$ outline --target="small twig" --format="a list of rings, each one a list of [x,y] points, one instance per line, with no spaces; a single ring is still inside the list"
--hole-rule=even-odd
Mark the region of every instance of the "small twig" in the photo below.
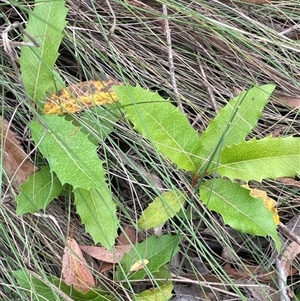
[[[32,214],[38,217],[48,218],[51,219],[58,229],[60,233],[62,236],[63,238],[64,236],[64,235],[60,227],[58,222],[54,216],[50,214],[45,214],[36,213]]]
[[[294,30],[300,29],[300,24],[298,24],[300,23],[296,24],[290,27],[279,33],[280,35],[284,35],[289,33]]]
[[[115,30],[116,26],[116,18],[113,8],[111,7],[110,0],[106,0],[107,5],[112,15],[113,19],[113,23],[108,33],[108,40],[111,37]]]
[[[275,260],[277,272],[278,272],[278,285],[280,289],[280,301],[290,301],[290,299],[287,293],[288,288],[286,282],[287,276],[282,266],[281,261],[279,258],[276,258]]]
[[[278,226],[279,230],[290,239],[300,245],[300,237],[298,236],[282,223],[280,222]]]
[[[10,44],[11,46],[14,44],[20,46],[26,46],[33,47],[31,46],[39,47],[40,45],[34,37],[24,29],[23,25],[19,22],[17,21],[12,24],[11,24],[4,29],[2,33],[3,40],[1,41],[0,39],[0,45],[3,45],[4,47]],[[31,42],[15,42],[9,41],[8,36],[8,32],[15,28],[19,28],[20,32],[26,36],[27,36],[30,41]]]
[[[200,70],[203,77],[203,83],[206,88],[208,92],[213,106],[216,113],[218,113],[218,108],[212,88],[207,79],[205,72],[203,68],[203,64],[201,62],[199,58],[200,56],[200,54],[197,49],[197,62]]]
[[[176,101],[180,110],[184,113],[184,111],[181,100],[179,95],[175,74],[175,69],[174,65],[173,54],[171,36],[171,31],[169,26],[168,15],[167,5],[166,4],[162,4],[163,14],[165,18],[164,19],[165,34],[166,36],[168,53],[169,69],[172,83],[173,91],[174,92]]]
[[[278,273],[278,283],[280,290],[280,301],[290,301],[290,297],[288,295],[288,289],[286,282],[287,275],[283,267],[282,268],[282,263],[280,259],[276,257],[276,266]],[[286,237],[300,245],[300,237],[297,235],[282,223],[280,222],[278,226],[278,228]]]

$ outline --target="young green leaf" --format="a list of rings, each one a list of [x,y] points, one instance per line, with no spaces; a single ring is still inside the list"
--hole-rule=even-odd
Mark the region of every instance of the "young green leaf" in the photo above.
[[[71,122],[66,121],[64,117],[53,115],[42,115],[44,126],[36,121],[33,121],[30,126],[32,132],[32,136],[36,144],[43,155],[48,160],[50,167],[56,174],[62,184],[68,183],[75,188],[81,188],[85,189],[94,188],[101,188],[105,180],[105,172],[102,166],[103,161],[99,160],[96,150],[96,146],[88,140],[86,135],[81,132],[79,127],[74,126]]]
[[[133,279],[142,279],[148,274],[147,271],[150,271],[151,273],[159,271],[160,267],[169,262],[173,257],[179,250],[178,245],[183,237],[168,234],[158,237],[153,235],[149,237],[144,241],[135,245],[129,253],[125,254],[122,260],[120,265],[117,269],[116,274],[116,280]],[[148,261],[147,265],[135,272],[130,272],[131,267],[138,261],[143,259],[147,259]]]
[[[158,285],[162,285],[166,284],[167,280],[168,282],[172,282],[172,277],[173,279],[172,273],[168,265],[169,264],[163,265],[165,266],[160,267],[159,271],[155,272],[152,272],[152,275],[154,279],[158,279],[157,280],[156,284]]]
[[[218,167],[218,172],[223,176],[225,176],[231,179],[240,179],[246,182],[250,180],[261,181],[266,178],[275,179],[278,177],[292,177],[300,173],[300,139],[292,136],[283,138],[282,137],[274,138],[270,136],[259,140],[253,139],[249,141],[244,141],[240,144],[229,147],[225,147],[222,153],[220,165]]]
[[[58,55],[58,49],[61,43],[63,35],[63,28],[65,27],[66,23],[67,8],[65,6],[65,0],[52,0],[54,1],[35,0],[35,8],[29,15],[29,20],[26,29],[36,40],[41,45],[38,47],[21,46],[21,51],[20,62],[22,77],[28,95],[35,101],[39,101],[45,96],[45,92],[55,84],[54,75],[58,73],[54,73],[53,68]],[[25,36],[24,41],[28,40]]]
[[[157,150],[175,163],[179,168],[194,172],[197,170],[200,160],[197,156],[200,152],[198,133],[191,126],[186,116],[176,107],[171,104],[169,100],[165,100],[156,93],[143,89],[139,86],[135,87],[127,86],[119,86],[113,87],[126,113],[126,118],[134,124],[134,128],[153,143]]]
[[[92,189],[86,190],[78,188],[74,190],[75,200],[76,209],[81,218],[82,222],[85,226],[86,230],[92,237],[96,245],[99,241],[106,249],[112,250],[117,236],[118,222],[116,214],[116,204],[112,199],[112,195],[105,182],[102,182],[102,188]]]
[[[148,229],[152,228],[157,227],[163,224],[169,219],[173,217],[181,208],[182,210],[185,200],[183,195],[181,191],[175,190],[177,191],[169,191],[165,192],[160,196],[155,199],[147,208],[142,214],[138,221],[138,226],[142,229]]]
[[[244,92],[235,98],[230,100],[226,106],[220,110],[214,120],[211,120],[207,128],[200,136],[201,145],[199,154],[203,159],[199,167],[199,174],[204,174],[208,171],[206,170],[208,161],[216,161],[217,156],[224,146],[230,146],[243,141],[252,130],[261,116],[261,113],[268,100],[268,99],[275,87],[276,86],[270,84],[268,85],[264,85],[260,87],[256,86],[247,91]],[[214,164],[211,164],[210,170],[214,170]]]
[[[243,233],[248,233],[253,235],[264,236],[270,235],[275,242],[277,248],[279,251],[281,245],[276,228],[277,227],[273,219],[273,213],[266,208],[262,200],[252,197],[249,190],[240,186],[239,184],[224,180],[220,178],[210,180],[204,183],[200,187],[200,196],[203,203],[207,204],[208,208],[222,215],[224,222],[233,228]]]
[[[17,280],[19,286],[23,288],[26,293],[26,290],[29,296],[30,296],[30,300],[36,301],[49,300],[56,300],[60,301],[61,300],[65,300],[64,298],[60,297],[59,296],[51,286],[53,286],[53,283],[51,277],[44,279],[46,281],[42,281],[36,277],[30,274],[24,270],[18,270],[13,272],[14,276]]]
[[[141,301],[154,301],[152,300],[159,301],[166,301],[172,298],[173,284],[166,284],[159,287],[154,288],[146,290],[140,293],[135,296],[134,300]]]
[[[18,270],[13,272],[14,276],[16,279],[20,287],[25,291],[32,301],[36,301],[55,300],[55,301],[64,300],[62,301],[68,300],[61,295],[57,292],[61,292],[67,297],[75,301],[91,300],[96,301],[110,301],[108,300],[117,301],[112,295],[109,295],[102,290],[98,288],[94,288],[90,291],[86,293],[76,290],[72,285],[71,287],[67,285],[60,279],[52,276],[50,277],[44,277],[43,281],[23,270]],[[56,286],[57,291],[55,289]]]
[[[21,215],[28,212],[33,213],[41,209],[45,210],[47,206],[54,198],[58,197],[62,190],[62,186],[56,175],[52,172],[48,166],[43,166],[39,171],[30,176],[28,180],[22,186],[19,194],[16,199],[17,205],[16,214]]]

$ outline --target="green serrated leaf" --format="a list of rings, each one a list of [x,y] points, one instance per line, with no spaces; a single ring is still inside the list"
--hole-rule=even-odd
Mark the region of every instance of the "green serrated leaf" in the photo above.
[[[21,215],[28,212],[33,213],[41,209],[45,210],[47,206],[54,198],[58,197],[62,190],[62,186],[59,180],[55,174],[51,172],[49,166],[43,166],[39,171],[30,176],[28,180],[21,186],[21,190],[16,199],[17,205],[16,214]]]
[[[74,115],[69,115],[68,118],[72,118],[73,124],[82,126],[82,132],[86,134],[91,142],[98,146],[99,141],[103,141],[110,133],[114,131],[115,123],[119,120],[121,113],[118,107],[119,103],[114,103],[114,104],[102,106],[97,106],[83,112],[80,117],[75,119]]]
[[[119,86],[114,89],[126,113],[126,118],[134,124],[134,128],[153,143],[157,150],[175,163],[179,168],[195,172],[201,159],[197,157],[200,152],[199,143],[199,134],[191,126],[186,116],[176,107],[171,104],[170,101],[164,99],[157,93],[142,89],[140,86],[135,87],[127,86]]]
[[[280,249],[281,243],[277,231],[277,227],[273,219],[273,213],[265,207],[262,200],[251,196],[249,190],[242,187],[239,184],[224,180],[220,178],[210,180],[204,183],[200,187],[200,196],[203,203],[207,205],[209,209],[221,214],[225,223],[229,225],[233,228],[243,233],[248,233],[253,235],[264,236],[270,235],[274,241],[278,250]]]
[[[219,152],[225,146],[230,146],[243,141],[252,130],[261,116],[261,113],[268,100],[268,99],[275,87],[274,85],[268,84],[270,85],[256,86],[247,91],[244,92],[235,98],[230,100],[226,106],[220,110],[214,120],[211,120],[207,128],[200,136],[201,145],[199,154],[203,159],[199,167],[199,174],[206,174],[207,163],[210,161],[216,163]],[[212,164],[209,169],[209,172],[214,171],[215,164]]]
[[[146,271],[150,271],[152,273],[159,271],[160,268],[171,260],[176,254],[179,250],[178,244],[179,244],[182,238],[181,236],[175,236],[168,234],[159,237],[152,235],[142,242],[135,245],[129,253],[125,254],[116,272],[116,280],[133,279],[142,279],[149,273]],[[145,259],[149,261],[146,267],[134,272],[130,272],[131,267],[138,261]]]
[[[36,121],[33,121],[30,126],[32,132],[32,136],[36,144],[43,155],[48,160],[50,167],[56,174],[62,184],[68,183],[75,188],[81,188],[85,189],[94,188],[101,188],[105,179],[105,172],[102,166],[103,162],[99,158],[96,151],[96,146],[87,139],[86,135],[81,132],[79,127],[74,126],[71,122],[66,121],[64,117],[53,115],[42,115],[44,126]]]
[[[218,173],[231,179],[240,179],[247,182],[250,180],[261,181],[266,178],[275,179],[278,177],[292,177],[300,173],[300,139],[295,137],[275,138],[269,136],[259,140],[253,139],[249,141],[244,141],[240,144],[229,147],[225,147],[222,153],[220,165],[218,167]]]
[[[59,54],[58,49],[61,43],[63,36],[63,30],[67,22],[66,21],[67,9],[65,6],[65,0],[55,0],[51,1],[35,0],[35,8],[29,15],[29,20],[26,29],[36,40],[41,45],[38,47],[21,46],[21,51],[20,62],[22,77],[28,95],[35,101],[39,101],[45,96],[45,92],[53,86],[55,82],[53,68]],[[24,37],[24,41],[28,41],[28,37]]]
[[[86,230],[92,237],[96,245],[99,241],[107,250],[112,250],[115,243],[115,238],[117,237],[118,221],[116,214],[116,205],[112,198],[111,193],[106,184],[103,180],[101,188],[86,190],[78,188],[74,190],[75,200],[76,209],[81,218],[82,222],[85,226]]]
[[[181,191],[175,190],[177,191],[169,191],[165,192],[160,196],[155,199],[147,208],[142,214],[138,221],[138,226],[142,229],[148,229],[152,228],[157,227],[163,224],[169,219],[173,217],[181,208],[182,210],[185,200],[183,195]]]
[[[166,284],[152,289],[150,289],[146,290],[139,294],[135,296],[135,300],[140,301],[154,301],[152,300],[159,301],[166,301],[172,298],[173,284]]]

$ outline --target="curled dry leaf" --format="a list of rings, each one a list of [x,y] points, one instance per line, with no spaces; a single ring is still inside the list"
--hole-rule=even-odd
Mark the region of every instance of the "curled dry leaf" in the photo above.
[[[76,241],[72,238],[68,238],[65,248],[63,257],[62,268],[62,274],[63,278],[67,285],[72,285],[78,290],[85,292],[89,291],[93,287],[95,286],[95,282],[92,274],[90,270],[88,269],[86,260],[84,258],[79,246]]]
[[[7,122],[3,120],[2,116],[0,116],[0,132],[1,146],[3,162],[4,169],[13,180],[14,183],[21,185],[26,182],[29,176],[37,171],[37,167],[31,162],[27,155],[22,148],[19,141],[16,138],[16,134],[10,130]]]
[[[124,245],[116,246],[115,247],[114,251],[108,251],[105,247],[87,246],[81,245],[80,248],[83,251],[93,257],[104,262],[111,263],[117,263],[121,261],[125,253],[127,253],[131,250],[132,246],[127,244],[128,245]]]
[[[118,100],[116,95],[112,89],[113,86],[121,83],[111,80],[105,81],[93,81],[81,82],[77,84],[62,89],[56,94],[52,94],[45,104],[44,109],[45,114],[55,114],[60,115],[66,113],[75,113],[81,111],[86,108],[89,108],[96,105],[100,105],[112,103]]]

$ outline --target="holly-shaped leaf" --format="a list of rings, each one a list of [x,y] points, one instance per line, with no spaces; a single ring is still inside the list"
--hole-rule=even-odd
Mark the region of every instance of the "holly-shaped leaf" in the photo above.
[[[181,209],[182,209],[185,201],[183,193],[177,190],[169,191],[163,193],[152,202],[143,212],[141,216],[138,221],[138,226],[142,229],[148,229],[158,227],[163,224],[169,219],[173,217]]]
[[[211,120],[206,130],[200,136],[201,145],[199,154],[203,159],[199,167],[198,174],[205,174],[207,171],[207,165],[214,161],[209,170],[213,170],[219,155],[219,154],[225,146],[230,146],[242,142],[251,131],[258,121],[261,116],[262,111],[275,87],[274,85],[268,84],[270,85],[255,86],[247,91],[243,92],[235,98],[231,99],[227,105],[219,111],[214,120]]]
[[[96,188],[101,188],[105,183],[105,172],[102,166],[103,162],[99,158],[96,151],[96,146],[88,140],[86,135],[81,132],[79,127],[74,126],[71,122],[66,121],[64,117],[53,115],[43,115],[42,118],[44,125],[36,121],[32,122],[30,127],[32,132],[32,136],[36,144],[41,152],[48,161],[52,171],[54,171],[62,184],[68,183],[75,188],[81,188],[85,189]]]
[[[292,177],[300,173],[300,139],[292,136],[283,138],[282,137],[274,138],[270,136],[259,140],[253,139],[249,141],[244,141],[240,144],[229,147],[225,147],[222,153],[220,165],[218,167],[218,173],[231,179],[240,179],[246,182],[250,180],[261,181],[266,178],[275,179],[278,177]]]
[[[135,87],[127,86],[119,86],[114,89],[126,113],[126,118],[134,124],[134,128],[150,141],[157,149],[160,152],[175,163],[179,168],[196,172],[200,161],[199,155],[201,151],[199,143],[199,134],[191,126],[185,114],[184,114],[168,100],[163,99],[159,94],[143,89],[139,86]]]
[[[34,174],[30,176],[27,182],[21,186],[20,192],[16,198],[17,206],[16,211],[18,215],[21,215],[28,212],[33,213],[41,209],[45,210],[47,206],[54,198],[58,197],[62,190],[62,186],[60,182],[55,173],[51,172],[49,166],[43,166],[39,171]]]
[[[178,244],[179,244],[182,238],[181,236],[175,236],[168,234],[159,237],[152,235],[142,242],[135,245],[134,246],[129,253],[125,254],[122,260],[120,265],[117,269],[116,274],[116,280],[133,279],[142,279],[148,274],[147,270],[151,273],[157,272],[164,265],[169,262],[173,257],[179,250]],[[132,267],[141,260],[147,260],[147,265],[140,269],[136,271],[132,271]]]
[[[243,233],[248,233],[253,235],[264,236],[270,235],[274,241],[278,250],[280,249],[280,240],[278,236],[276,224],[273,219],[273,213],[266,208],[262,200],[251,196],[249,190],[240,186],[239,184],[235,183],[219,178],[210,180],[204,183],[200,187],[200,196],[203,203],[207,205],[209,209],[221,214],[224,220],[224,222],[233,228]]]
[[[63,36],[63,30],[67,22],[66,21],[67,9],[65,6],[65,0],[55,0],[51,1],[35,0],[35,6],[33,11],[29,13],[29,20],[26,28],[27,32],[41,45],[38,47],[21,46],[20,64],[23,81],[28,95],[35,101],[39,101],[44,97],[47,90],[55,86],[55,78],[60,76],[53,70],[58,54],[58,49],[61,43]],[[28,37],[24,37],[24,41],[28,41]]]
[[[112,199],[112,195],[105,182],[104,181],[101,188],[92,188],[88,190],[78,188],[74,190],[75,202],[77,213],[79,214],[87,232],[91,235],[95,243],[100,242],[103,246],[109,250],[112,250],[115,242],[115,238],[117,237],[118,221],[116,214],[116,204]]]
[[[39,145],[39,150],[47,159],[51,168],[56,174],[62,184],[68,183],[73,186],[77,211],[85,225],[86,229],[91,235],[96,243],[101,242],[107,249],[111,249],[114,243],[117,233],[118,222],[116,216],[116,206],[112,199],[111,193],[107,186],[105,179],[105,172],[102,166],[103,161],[99,160],[96,150],[96,146],[88,140],[87,136],[81,132],[80,127],[75,126],[64,118],[56,115],[48,115],[42,116],[46,126],[44,126],[34,120],[31,125],[32,135],[35,143]]]

